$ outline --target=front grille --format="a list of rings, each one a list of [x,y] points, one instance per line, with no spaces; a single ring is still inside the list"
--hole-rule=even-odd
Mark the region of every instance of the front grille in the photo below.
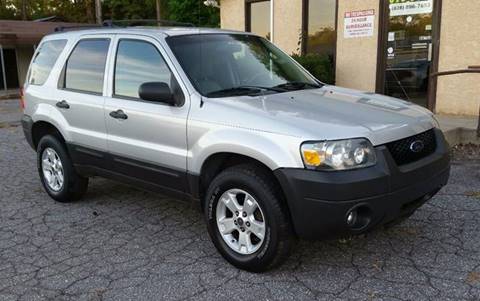
[[[423,158],[435,152],[437,146],[436,141],[435,133],[433,129],[414,136],[409,137],[386,144],[386,145],[397,165],[402,165],[414,162]],[[412,144],[417,141],[416,146],[420,140],[423,145],[423,149],[414,151],[415,147],[414,146],[412,151]]]

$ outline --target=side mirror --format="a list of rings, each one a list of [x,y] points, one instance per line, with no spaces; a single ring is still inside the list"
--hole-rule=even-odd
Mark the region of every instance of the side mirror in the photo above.
[[[163,82],[147,82],[140,85],[138,92],[139,96],[142,100],[151,101],[161,102],[165,103],[169,105],[176,105],[176,101],[172,92],[167,84]]]

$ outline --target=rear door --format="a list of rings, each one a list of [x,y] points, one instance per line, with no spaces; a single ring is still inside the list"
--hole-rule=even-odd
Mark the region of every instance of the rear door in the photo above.
[[[133,35],[117,35],[115,39],[115,52],[110,67],[108,95],[106,99],[105,108],[108,148],[112,158],[112,168],[116,172],[145,182],[149,182],[175,192],[184,192],[186,185],[186,164],[187,148],[186,131],[189,100],[185,88],[173,66],[168,59],[164,50],[158,41],[149,37]],[[160,102],[140,100],[138,90],[141,84],[146,82],[162,82],[167,83],[172,91],[176,91],[174,96],[183,99],[183,105],[173,106]]]
[[[56,107],[65,117],[72,140],[69,144],[75,163],[90,165],[105,165],[106,161],[104,157],[107,153],[105,120],[104,115],[104,94],[106,83],[105,77],[109,50],[113,40],[113,35],[88,35],[79,38],[65,62],[58,83],[58,91],[54,95]]]

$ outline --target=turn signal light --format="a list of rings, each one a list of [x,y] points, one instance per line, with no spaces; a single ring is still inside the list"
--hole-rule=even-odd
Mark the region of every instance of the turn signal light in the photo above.
[[[303,156],[306,164],[313,166],[318,166],[322,163],[323,159],[322,157],[321,159],[319,152],[315,151],[316,150],[304,149],[303,152]]]

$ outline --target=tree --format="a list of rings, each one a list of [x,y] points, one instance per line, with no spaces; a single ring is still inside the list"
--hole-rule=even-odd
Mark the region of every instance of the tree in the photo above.
[[[10,5],[12,5],[12,1],[6,0],[0,0],[0,19],[15,19],[15,12],[14,8]]]
[[[220,23],[220,13],[218,8],[214,7],[208,7],[203,4],[204,0],[163,0],[168,2],[168,19],[174,21],[192,23],[198,26],[207,27],[219,27]]]
[[[24,18],[29,20],[54,16],[67,22],[90,23],[95,23],[95,9],[94,0],[0,0],[0,19],[20,19]],[[203,4],[204,0],[160,0],[160,4],[161,18],[174,21],[192,23],[198,26],[218,27],[220,22],[219,8],[213,7],[208,7]],[[124,19],[157,19],[157,0],[101,0],[102,5],[103,19],[123,20]]]
[[[156,19],[156,5],[155,0],[104,0],[103,3],[104,19],[120,20],[129,19]]]

